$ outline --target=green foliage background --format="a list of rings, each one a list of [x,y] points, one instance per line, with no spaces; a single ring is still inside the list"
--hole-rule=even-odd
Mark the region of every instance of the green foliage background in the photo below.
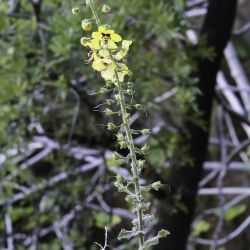
[[[117,149],[113,137],[105,129],[107,118],[100,112],[93,112],[94,107],[103,101],[103,97],[90,95],[101,87],[103,83],[85,62],[87,51],[79,43],[81,37],[85,35],[81,28],[81,18],[71,14],[72,7],[83,7],[81,17],[89,18],[91,13],[83,6],[83,1],[42,0],[38,15],[29,0],[20,0],[20,5],[13,13],[9,13],[8,1],[0,1],[0,72],[1,80],[0,103],[0,136],[1,152],[10,155],[0,169],[0,200],[3,201],[22,191],[15,184],[29,189],[37,185],[43,186],[40,190],[31,194],[11,206],[5,205],[0,208],[2,214],[11,214],[15,239],[16,249],[29,249],[29,244],[22,246],[25,240],[40,231],[62,220],[64,215],[70,213],[76,205],[83,204],[87,195],[85,192],[94,172],[72,177],[56,185],[48,186],[48,182],[52,177],[64,172],[70,173],[75,169],[85,163],[85,159],[75,159],[70,156],[67,149],[63,146],[69,142],[70,130],[74,128],[70,146],[82,146],[99,150],[103,152],[108,149]],[[201,53],[206,54],[207,50],[193,50],[186,37],[187,22],[182,16],[185,0],[171,1],[155,0],[151,1],[145,0],[115,0],[105,2],[113,8],[111,13],[103,18],[103,23],[107,22],[125,38],[134,41],[127,61],[133,74],[134,86],[136,91],[135,100],[144,104],[145,108],[140,120],[134,125],[140,128],[143,123],[150,128],[163,121],[165,125],[158,134],[149,139],[152,149],[148,159],[149,165],[144,177],[151,179],[152,172],[167,173],[163,165],[166,160],[174,161],[174,152],[180,141],[178,130],[187,111],[191,107],[195,110],[194,102],[197,91],[195,85],[196,80],[190,77],[195,68],[195,57]],[[62,228],[75,249],[98,249],[92,242],[103,240],[103,229],[105,225],[112,227],[110,246],[119,244],[116,239],[121,223],[128,223],[118,216],[84,207],[75,216],[67,228]],[[28,142],[36,135],[45,136],[59,143],[59,148],[28,169],[21,170],[20,165],[38,152],[37,150],[29,154]],[[54,233],[49,233],[37,239],[38,249],[62,249],[63,241]],[[113,163],[107,163],[105,172],[96,182],[91,192],[98,192],[102,194],[101,186],[105,183],[109,183],[114,174],[109,171]],[[154,97],[174,88],[178,90],[174,97],[160,105],[153,102]],[[109,201],[111,206],[126,206],[114,188]],[[6,237],[4,216],[0,220],[0,247],[4,247]],[[76,112],[78,98],[80,103],[76,126],[72,127],[73,118]],[[181,160],[191,160],[180,151]],[[43,126],[44,132],[36,130],[36,124]],[[5,176],[15,176],[10,180]]]

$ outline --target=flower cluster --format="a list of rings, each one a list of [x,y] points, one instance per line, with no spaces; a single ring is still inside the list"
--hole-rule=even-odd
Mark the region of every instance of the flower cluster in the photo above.
[[[107,81],[110,81],[115,83],[118,79],[120,83],[124,82],[125,76],[129,74],[129,70],[125,63],[123,63],[124,57],[126,56],[132,41],[126,40],[122,40],[121,36],[115,33],[115,31],[106,27],[102,25],[98,29],[98,31],[92,33],[92,38],[85,37],[81,38],[81,45],[91,48],[90,57],[90,61],[92,61],[92,66],[94,70],[101,72],[101,76]]]

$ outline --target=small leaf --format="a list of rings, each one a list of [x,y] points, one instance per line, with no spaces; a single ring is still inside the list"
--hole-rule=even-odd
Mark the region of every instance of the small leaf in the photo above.
[[[154,245],[157,245],[159,242],[159,238],[160,237],[156,236],[152,238],[151,238],[144,243],[143,247],[144,249],[150,247]]]
[[[161,238],[167,237],[170,233],[170,232],[164,229],[161,229],[158,233],[158,237]]]
[[[151,184],[153,190],[158,191],[162,186],[161,182],[159,181],[155,182]]]
[[[194,226],[192,234],[194,236],[198,236],[202,233],[204,233],[208,231],[209,231],[209,230],[211,227],[210,223],[204,220],[201,220],[197,221],[194,225]]]
[[[124,239],[132,239],[130,238],[135,237],[141,233],[143,232],[135,230],[130,231],[124,230],[126,229],[121,229],[120,234],[119,232],[118,238],[119,240]]]
[[[170,234],[167,230],[162,229],[162,230],[159,231],[157,236],[151,238],[146,241],[143,246],[144,249],[150,247],[154,245],[157,245],[159,243],[159,239],[167,236]]]
[[[231,208],[227,209],[225,216],[225,220],[227,221],[231,221],[233,220],[240,215],[246,211],[247,207],[245,204],[241,204],[243,205],[238,205]]]

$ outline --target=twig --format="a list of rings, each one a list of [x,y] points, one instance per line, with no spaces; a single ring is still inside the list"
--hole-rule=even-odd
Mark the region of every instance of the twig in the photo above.
[[[232,42],[229,42],[225,50],[224,49],[224,54],[227,61],[229,67],[231,71],[231,74],[235,81],[238,87],[242,88],[246,88],[250,89],[250,83],[248,80],[244,70],[239,60],[233,45]],[[240,95],[244,104],[244,108],[246,109],[248,115],[248,119],[250,119],[250,94],[246,92],[240,92]]]
[[[14,241],[12,236],[13,232],[12,222],[10,214],[11,208],[11,206],[8,206],[7,211],[5,215],[5,224],[6,228],[7,242],[7,250],[14,250]]]
[[[217,244],[217,240],[222,229],[224,224],[225,209],[224,206],[225,200],[224,196],[222,192],[223,185],[223,181],[227,171],[227,164],[226,160],[227,150],[226,146],[224,142],[224,132],[223,107],[221,106],[218,107],[218,113],[217,111],[218,117],[217,119],[218,123],[218,130],[220,141],[221,164],[221,168],[220,173],[217,180],[217,187],[219,191],[218,195],[220,212],[219,217],[219,219],[214,232],[213,235],[213,243],[211,246],[211,250],[216,250]]]
[[[250,29],[250,22],[248,22],[242,26],[238,28],[233,30],[233,34],[239,36],[237,35],[241,35],[249,31]]]
[[[79,113],[80,107],[80,98],[77,92],[72,88],[70,88],[70,92],[73,93],[74,96],[76,100],[75,111],[73,116],[72,119],[70,130],[68,138],[68,142],[67,143],[69,147],[70,145],[74,131],[76,126],[77,118]]]
[[[189,10],[185,12],[184,13],[184,17],[196,17],[203,16],[207,13],[207,9],[205,8],[199,8],[201,9],[197,9]]]
[[[218,195],[220,191],[224,196],[225,195],[233,195],[246,194],[250,194],[250,188],[246,187],[224,187],[220,190],[216,187],[217,188],[202,188],[198,191],[199,195]]]
[[[0,206],[3,206],[7,204],[12,204],[16,202],[24,199],[28,196],[32,194],[43,190],[47,187],[51,187],[64,181],[70,178],[71,177],[77,176],[91,170],[95,168],[99,165],[103,163],[103,159],[99,159],[92,163],[89,163],[77,168],[71,172],[63,172],[51,178],[47,181],[34,186],[29,189],[27,189],[25,193],[18,193],[12,196],[10,196],[1,200],[0,201]]]
[[[250,216],[249,216],[241,223],[239,227],[232,232],[226,236],[217,240],[217,245],[223,245],[230,241],[231,240],[235,238],[243,232],[250,224]],[[193,242],[198,243],[204,245],[210,245],[210,247],[213,243],[213,240],[204,239],[200,238],[196,238],[198,239],[192,239]]]
[[[105,225],[105,241],[104,246],[103,246],[96,242],[93,243],[97,244],[100,248],[102,250],[106,250],[107,247],[109,247],[107,243],[108,231],[108,229]]]

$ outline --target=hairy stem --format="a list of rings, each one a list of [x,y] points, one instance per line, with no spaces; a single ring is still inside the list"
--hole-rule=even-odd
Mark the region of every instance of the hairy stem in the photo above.
[[[141,204],[141,196],[142,198],[139,182],[139,175],[137,165],[137,161],[136,157],[134,141],[133,140],[130,127],[129,120],[126,116],[127,116],[125,99],[123,93],[121,84],[120,84],[117,71],[115,71],[116,78],[117,82],[117,87],[119,96],[119,100],[122,113],[122,118],[124,127],[126,134],[126,138],[129,145],[129,149],[131,158],[131,166],[133,177],[135,192],[136,196],[137,194],[139,204]],[[139,231],[143,232],[143,212],[141,206],[139,206],[137,212],[138,225]],[[143,233],[139,233],[139,243],[140,249],[143,245],[144,241]]]

